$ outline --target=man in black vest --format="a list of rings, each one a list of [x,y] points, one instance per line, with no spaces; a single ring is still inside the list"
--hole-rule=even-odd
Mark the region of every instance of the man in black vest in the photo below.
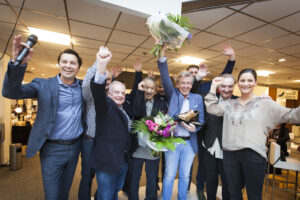
[[[218,185],[218,177],[220,173],[222,184],[222,200],[229,200],[229,195],[227,186],[226,179],[223,167],[222,137],[223,117],[216,116],[211,114],[207,113],[206,118],[206,122],[205,127],[203,127],[202,133],[204,133],[202,144],[206,149],[204,156],[205,167],[206,177],[207,199],[210,200],[216,200],[216,196]],[[221,77],[224,77],[224,81],[218,88],[220,93],[219,97],[219,101],[225,101],[236,97],[232,95],[234,87],[235,82],[234,77],[230,74],[222,74]]]

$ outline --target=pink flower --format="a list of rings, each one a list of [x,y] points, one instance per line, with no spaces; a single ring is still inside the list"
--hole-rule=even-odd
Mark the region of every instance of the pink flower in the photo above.
[[[151,120],[146,120],[145,123],[148,127],[150,125],[154,122]]]

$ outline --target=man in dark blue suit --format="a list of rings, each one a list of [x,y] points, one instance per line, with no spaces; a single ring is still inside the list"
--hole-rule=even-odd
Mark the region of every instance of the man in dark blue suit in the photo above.
[[[118,191],[120,191],[123,186],[129,162],[129,152],[131,144],[131,137],[130,128],[132,120],[132,112],[129,111],[130,107],[125,105],[125,93],[126,89],[124,84],[118,81],[113,81],[109,86],[108,92],[106,96],[105,86],[106,72],[106,67],[112,56],[110,51],[105,47],[101,47],[97,55],[97,71],[94,78],[91,82],[91,89],[94,100],[96,112],[96,130],[94,148],[91,157],[91,167],[95,169],[98,186],[97,196],[97,200],[107,200],[118,199]]]
[[[9,62],[3,85],[2,95],[7,98],[14,99],[36,98],[38,102],[38,107],[36,119],[31,131],[26,152],[26,157],[31,158],[40,150],[40,158],[45,196],[46,200],[67,200],[72,183],[77,164],[80,148],[80,137],[83,131],[81,85],[79,80],[75,78],[80,68],[82,61],[77,52],[68,48],[58,55],[59,75],[48,79],[43,79],[37,78],[28,84],[22,84],[23,79],[27,65],[33,54],[33,49],[30,49],[29,53],[24,59],[20,66],[14,66],[13,64],[19,52],[23,47],[30,48],[21,42],[21,35],[14,36],[13,47],[13,59]]]

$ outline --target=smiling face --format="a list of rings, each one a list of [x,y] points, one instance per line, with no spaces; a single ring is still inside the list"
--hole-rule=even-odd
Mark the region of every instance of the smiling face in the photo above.
[[[125,85],[118,81],[113,81],[109,86],[108,95],[116,104],[116,105],[120,107],[124,103],[125,99],[125,94],[126,90]]]
[[[180,77],[176,85],[180,92],[184,97],[187,97],[192,87],[193,83],[192,76],[188,76],[184,77],[185,76],[181,77]]]
[[[75,78],[79,70],[79,66],[77,58],[75,55],[67,53],[63,53],[60,58],[58,65],[59,65],[59,70],[61,75],[60,77],[63,82],[67,82],[74,81]]]
[[[253,74],[249,72],[247,72],[242,74],[241,74],[238,81],[238,86],[240,90],[242,95],[247,95],[253,93],[254,88],[257,84],[257,83]]]
[[[155,94],[156,87],[155,82],[149,79],[145,80],[144,81],[143,87],[144,91],[144,95],[145,99],[149,100],[153,99],[153,98]]]
[[[234,87],[234,80],[232,78],[228,77],[229,78],[224,78],[224,79],[220,85],[218,87],[220,94],[224,100],[229,99],[232,95]]]

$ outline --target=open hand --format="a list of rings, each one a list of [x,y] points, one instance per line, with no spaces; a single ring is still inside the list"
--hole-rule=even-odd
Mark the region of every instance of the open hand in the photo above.
[[[199,66],[199,69],[197,75],[198,78],[201,79],[207,76],[210,72],[210,70],[209,72],[206,64],[202,64],[202,62]]]
[[[13,41],[12,52],[13,60],[17,60],[16,59],[20,51],[24,48],[28,48],[29,50],[29,51],[25,58],[23,59],[21,64],[23,64],[28,63],[28,62],[31,58],[33,54],[33,49],[28,46],[27,43],[21,42],[21,36],[20,34],[15,36]]]
[[[222,50],[223,49],[222,53],[225,55],[229,56],[229,60],[234,61],[235,59],[235,52],[233,48],[231,47],[230,43],[226,43],[224,41],[221,45]]]
[[[142,69],[142,61],[141,57],[137,57],[136,60],[137,61],[133,64],[133,68],[136,70],[134,71],[140,72]]]
[[[122,72],[123,71],[121,66],[113,66],[111,69],[111,73],[113,77],[113,78],[117,78]]]

